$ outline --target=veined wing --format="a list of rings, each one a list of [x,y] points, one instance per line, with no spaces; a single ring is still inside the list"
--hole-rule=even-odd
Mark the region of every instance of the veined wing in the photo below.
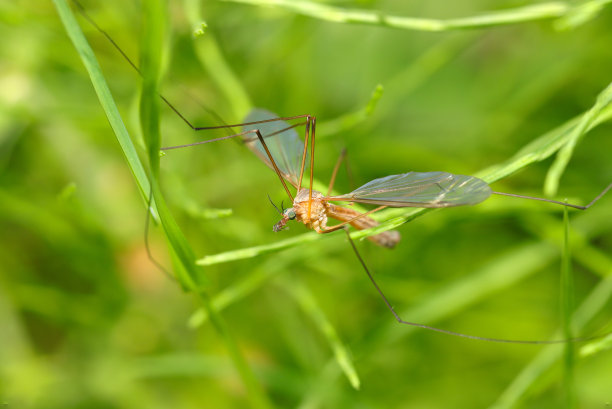
[[[435,208],[477,204],[485,200],[492,194],[492,190],[487,183],[480,179],[472,176],[456,175],[445,172],[430,172],[424,173],[410,172],[398,175],[393,175],[373,180],[345,195],[329,197],[328,200],[346,201],[394,207],[408,207]]]
[[[297,188],[300,172],[304,146],[293,126],[284,121],[276,121],[243,126],[243,131],[258,129],[262,135],[270,152],[276,163],[283,177],[295,187]],[[246,135],[243,140],[248,147],[267,165],[272,169],[274,169],[265,151],[263,146],[255,134],[251,133]],[[253,109],[245,119],[244,122],[252,122],[275,118],[279,117],[273,113],[262,109]]]

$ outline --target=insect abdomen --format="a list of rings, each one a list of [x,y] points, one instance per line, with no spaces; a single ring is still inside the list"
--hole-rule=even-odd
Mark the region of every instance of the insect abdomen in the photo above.
[[[401,237],[398,231],[391,230],[376,235],[370,236],[367,238],[376,244],[383,247],[392,248],[400,241]],[[330,205],[328,212],[328,216],[332,217],[342,222],[346,222],[361,215],[362,213],[349,208],[332,205]],[[378,222],[368,216],[363,216],[349,222],[349,224],[357,229],[361,230],[373,227],[378,226]]]

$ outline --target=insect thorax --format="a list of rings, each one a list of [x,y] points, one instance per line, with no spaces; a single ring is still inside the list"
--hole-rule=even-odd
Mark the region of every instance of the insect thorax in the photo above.
[[[323,229],[326,227],[327,219],[327,212],[329,205],[324,199],[323,201],[324,195],[320,192],[312,190],[312,200],[310,214],[310,218],[308,218],[309,189],[301,189],[298,193],[294,200],[293,205],[297,220],[302,222],[315,230]]]

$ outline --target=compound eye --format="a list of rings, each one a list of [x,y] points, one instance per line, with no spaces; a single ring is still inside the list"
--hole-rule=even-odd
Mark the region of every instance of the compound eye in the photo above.
[[[284,213],[289,218],[287,219],[294,220],[296,218],[296,214],[292,207],[288,209],[286,209]]]

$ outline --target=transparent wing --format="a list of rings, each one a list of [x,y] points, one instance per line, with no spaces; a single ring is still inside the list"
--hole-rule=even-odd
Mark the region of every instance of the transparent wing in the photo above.
[[[243,131],[258,129],[262,135],[270,152],[276,163],[283,177],[295,187],[297,188],[304,148],[304,143],[298,136],[294,126],[290,125],[284,121],[283,120],[243,126]],[[248,147],[267,165],[273,169],[273,167],[261,143],[254,133],[245,136],[243,140]],[[273,113],[262,109],[253,109],[244,120],[244,122],[252,122],[275,118],[279,117]]]
[[[482,180],[472,176],[456,175],[444,172],[430,172],[424,173],[411,172],[403,174],[389,176],[373,180],[360,187],[348,194],[339,196],[329,197],[328,200],[347,201],[378,205],[386,205],[392,207],[410,207],[435,208],[477,204],[488,198],[492,192],[488,184]]]

